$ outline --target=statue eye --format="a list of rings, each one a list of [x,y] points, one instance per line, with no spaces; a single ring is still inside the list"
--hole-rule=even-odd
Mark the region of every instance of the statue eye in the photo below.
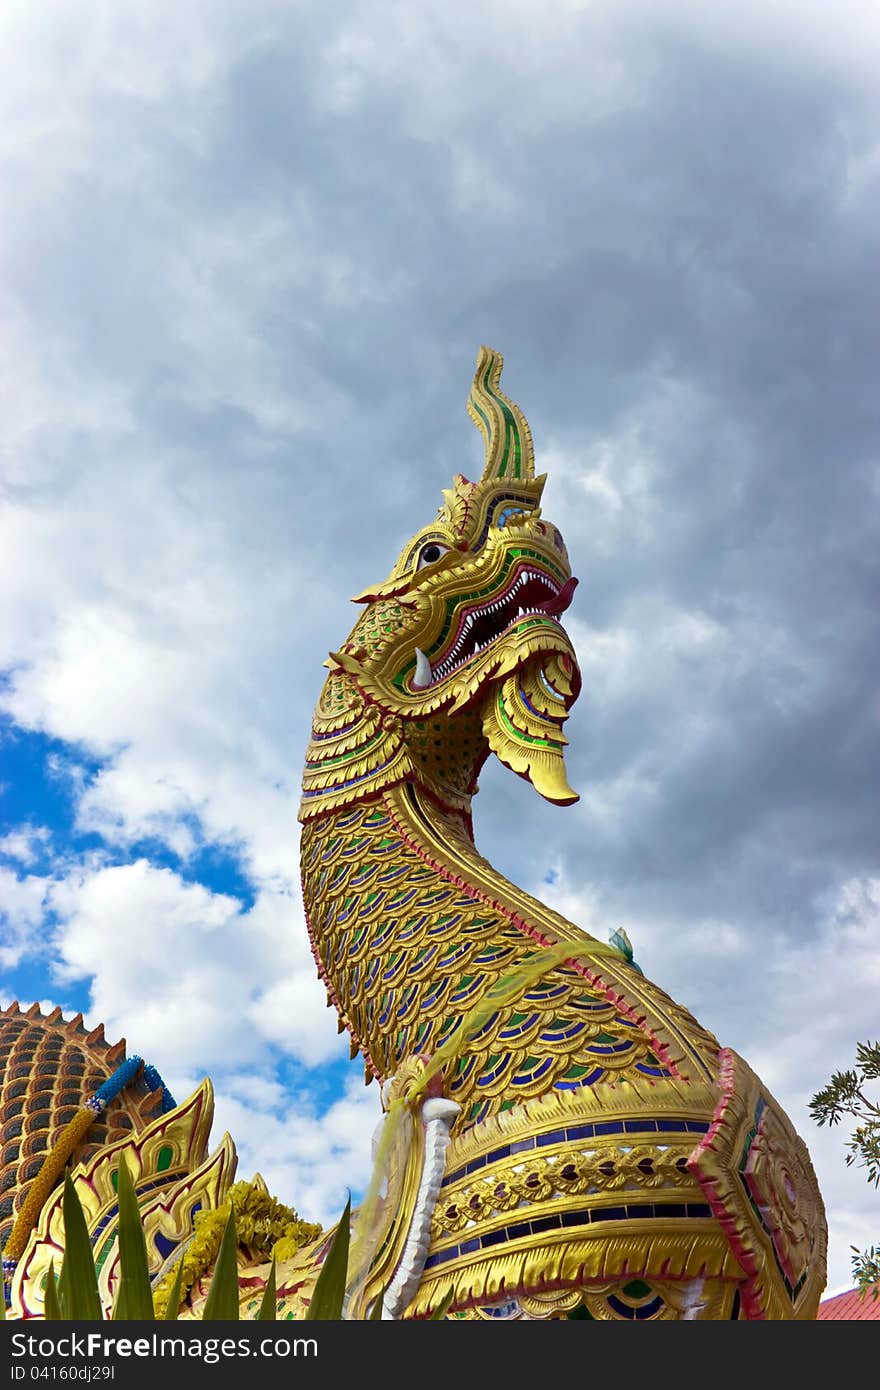
[[[417,570],[421,570],[425,567],[434,563],[438,560],[452,548],[434,541],[430,541],[422,547],[420,552],[417,566]]]

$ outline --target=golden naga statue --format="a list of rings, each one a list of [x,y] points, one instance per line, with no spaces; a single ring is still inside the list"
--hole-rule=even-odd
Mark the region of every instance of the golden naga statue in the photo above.
[[[581,686],[577,660],[561,620],[576,588],[563,537],[539,509],[545,478],[535,476],[532,440],[523,413],[500,391],[501,356],[482,348],[467,409],[485,439],[486,467],[477,483],[457,476],[436,518],[408,543],[387,578],[356,596],[363,609],[347,641],[333,654],[314,718],[303,779],[301,865],[307,922],[319,973],[370,1079],[380,1080],[387,1119],[378,1154],[386,1189],[370,1192],[358,1218],[346,1316],[368,1317],[380,1298],[384,1318],[424,1318],[448,1301],[448,1319],[814,1319],[825,1280],[826,1224],[808,1151],[777,1103],[748,1066],[640,972],[625,952],[598,941],[504,878],[474,847],[470,809],[480,769],[491,751],[553,803],[575,802],[565,771],[563,725]],[[212,1099],[207,1081],[185,1105],[154,1114],[140,1073],[125,1134],[92,1149],[74,1175],[88,1201],[96,1255],[113,1243],[112,1154],[133,1150],[157,1284],[191,1239],[193,1207],[218,1207],[230,1191],[235,1155],[227,1136],[213,1156],[206,1150]],[[47,1200],[12,1274],[13,1314],[39,1316],[39,1281],[62,1242],[58,1189]],[[327,1236],[302,1224],[277,1251],[280,1315],[302,1315],[327,1245]],[[241,1314],[252,1317],[269,1270],[265,1249],[240,1251]],[[203,1266],[190,1283],[188,1309],[197,1315],[207,1285]],[[106,1249],[102,1290],[111,1299],[116,1256]],[[272,1202],[258,1177],[249,1189],[257,1201]]]

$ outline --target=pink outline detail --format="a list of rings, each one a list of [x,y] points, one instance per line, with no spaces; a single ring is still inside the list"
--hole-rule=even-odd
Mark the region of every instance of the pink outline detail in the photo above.
[[[386,810],[403,842],[424,862],[443,878],[462,890],[476,901],[482,902],[507,920],[520,931],[540,945],[548,947],[560,944],[551,940],[515,913],[437,861],[418,842],[411,838],[386,801]],[[599,991],[626,1017],[632,1020],[648,1037],[656,1056],[670,1071],[672,1077],[688,1085],[687,1079],[680,1073],[669,1055],[668,1047],[657,1039],[645,1024],[646,1015],[639,1016],[635,1007],[602,980],[601,976],[577,960],[562,961]],[[639,1078],[652,1087],[655,1083],[650,1077]]]
[[[759,1268],[753,1252],[745,1246],[737,1229],[735,1216],[730,1213],[718,1192],[717,1182],[700,1172],[698,1164],[699,1156],[706,1150],[716,1151],[715,1140],[728,1124],[726,1113],[735,1090],[735,1055],[730,1048],[721,1048],[718,1055],[721,1096],[715,1109],[709,1131],[694,1148],[687,1162],[687,1169],[697,1181],[705,1194],[714,1216],[723,1230],[734,1253],[748,1277],[742,1284],[741,1301],[747,1320],[767,1320],[760,1294]],[[733,1173],[738,1177],[738,1168]]]

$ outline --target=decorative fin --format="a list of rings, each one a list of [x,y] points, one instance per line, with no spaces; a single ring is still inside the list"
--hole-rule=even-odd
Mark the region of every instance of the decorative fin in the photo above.
[[[484,437],[486,461],[481,481],[488,482],[502,479],[529,480],[534,479],[534,452],[530,429],[522,412],[500,389],[500,377],[503,365],[503,355],[483,345],[479,351],[476,370],[467,407],[468,413]]]
[[[609,932],[608,940],[610,945],[621,954],[628,964],[640,974],[644,973],[634,959],[633,946],[624,928],[615,928]]]

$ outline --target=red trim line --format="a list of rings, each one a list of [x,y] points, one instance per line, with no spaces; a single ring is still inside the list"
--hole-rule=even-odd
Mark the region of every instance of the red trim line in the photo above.
[[[549,947],[562,944],[547,937],[531,924],[475,886],[457,875],[427,852],[421,844],[411,836],[395,815],[393,809],[386,800],[386,809],[404,843],[424,862],[447,881],[462,889],[470,897],[485,904],[505,918],[520,931],[540,945]],[[647,1034],[656,1055],[670,1071],[674,1078],[687,1084],[687,1080],[679,1071],[670,1057],[667,1045],[660,1041],[645,1024],[646,1015],[639,1016],[634,1006],[603,981],[602,977],[577,959],[562,961],[584,978]],[[646,1076],[643,1080],[651,1086],[655,1083]]]

